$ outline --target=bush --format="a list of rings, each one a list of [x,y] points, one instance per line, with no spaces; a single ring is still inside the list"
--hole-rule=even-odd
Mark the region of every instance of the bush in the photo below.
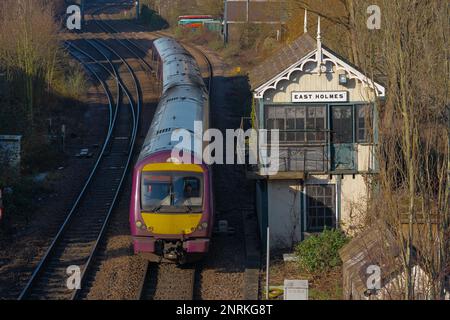
[[[2,229],[6,234],[13,231],[14,227],[19,225],[22,226],[28,224],[36,208],[36,201],[37,195],[41,194],[47,190],[39,184],[35,182],[30,178],[21,178],[14,181],[9,180],[9,181],[4,180],[0,176],[0,187],[7,187],[11,189],[12,193],[5,192],[3,196],[3,203],[5,210],[4,220],[0,223],[2,224]]]
[[[147,4],[143,4],[141,8],[141,21],[149,27],[151,31],[153,31],[163,29],[168,27],[168,24],[166,20],[160,16],[157,12],[150,8]]]
[[[24,147],[23,151],[24,155],[22,159],[22,167],[25,173],[32,173],[30,174],[46,172],[53,169],[60,165],[64,160],[64,155],[61,151],[62,144],[58,143],[48,144],[42,141],[36,140],[29,141]]]
[[[314,274],[328,271],[337,266],[341,265],[342,262],[339,256],[338,252],[349,240],[344,234],[344,233],[338,230],[327,230],[327,229],[320,234],[312,236],[298,244],[296,248],[296,255],[297,255],[300,268]]]

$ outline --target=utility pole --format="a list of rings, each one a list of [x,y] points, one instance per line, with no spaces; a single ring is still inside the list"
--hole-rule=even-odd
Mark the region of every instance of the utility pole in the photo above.
[[[250,0],[247,0],[246,13],[246,20],[248,24],[249,21],[249,12]]]
[[[85,10],[85,0],[80,0],[81,4],[80,2],[81,10],[81,25],[84,25],[85,20],[84,16]]]
[[[447,105],[447,109],[448,125],[448,150],[450,153],[450,105]],[[450,155],[448,156],[447,173],[447,184],[448,194],[450,194]]]
[[[136,20],[139,20],[140,18],[140,0],[136,0]]]
[[[266,249],[266,300],[269,300],[270,296],[269,297],[270,287],[270,228],[268,225],[267,230]]]
[[[227,0],[223,0],[225,1],[224,8],[224,15],[223,30],[224,40],[225,46],[228,42],[228,2]]]

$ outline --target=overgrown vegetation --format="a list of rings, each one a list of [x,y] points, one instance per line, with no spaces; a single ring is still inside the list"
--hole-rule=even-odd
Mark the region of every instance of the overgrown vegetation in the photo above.
[[[0,164],[0,187],[7,187],[14,192],[5,194],[5,204],[8,217],[13,217],[15,223],[28,222],[28,216],[33,210],[34,200],[42,190],[39,183],[33,181],[32,175],[53,169],[61,164],[64,157],[60,145],[49,139],[49,119],[52,119],[54,124],[59,125],[64,113],[64,109],[79,105],[79,98],[85,93],[87,86],[85,75],[81,67],[69,57],[58,37],[60,26],[58,15],[64,11],[65,0],[5,0],[0,3],[0,134],[13,134],[22,135],[21,169],[17,170],[6,167],[4,161]]]
[[[298,264],[301,269],[313,274],[318,274],[328,272],[334,268],[342,264],[338,251],[348,242],[348,239],[342,231],[325,229],[321,234],[313,235],[298,244],[295,251],[298,259]]]
[[[282,288],[285,279],[297,279],[308,280],[309,292],[309,300],[341,300],[343,295],[342,278],[342,268],[338,266],[333,268],[328,272],[324,272],[320,274],[315,273],[311,273],[299,267],[297,262],[284,262],[281,253],[272,252],[272,257],[270,265],[270,288],[278,287]],[[263,273],[261,283],[265,283],[265,273]],[[281,294],[278,299],[282,298]]]
[[[380,229],[382,233],[394,233],[396,245],[400,248],[400,259],[394,262],[391,256],[383,257],[385,264],[394,263],[406,276],[404,285],[400,290],[404,299],[415,299],[415,281],[414,266],[417,260],[429,277],[430,299],[443,299],[446,282],[445,278],[450,275],[450,247],[449,128],[449,48],[449,35],[448,4],[444,1],[424,1],[416,0],[395,2],[385,0],[378,1],[382,14],[382,29],[371,33],[365,26],[366,17],[361,10],[369,5],[371,1],[359,1],[355,7],[355,45],[360,65],[370,73],[382,75],[387,89],[387,99],[378,104],[379,120],[379,146],[377,157],[380,167],[380,173],[375,179],[376,187],[372,193],[366,227]]]
[[[158,30],[163,29],[168,27],[168,22],[157,13],[150,4],[151,1],[145,0],[141,2],[141,6],[140,11],[141,17],[141,22],[150,28],[150,30]]]
[[[36,201],[37,195],[45,191],[43,186],[33,181],[31,178],[19,179],[15,178],[7,181],[8,188],[4,191],[4,202],[6,215],[5,216],[5,221],[1,221],[2,231],[6,234],[13,231],[12,229],[7,227],[13,225],[24,225],[28,224],[36,207]],[[4,182],[0,179],[0,186]]]
[[[41,154],[32,152],[38,143],[48,144],[44,137],[47,133],[48,121],[54,110],[62,107],[67,98],[76,101],[86,91],[86,80],[83,71],[79,65],[71,61],[58,38],[59,25],[56,10],[64,4],[64,0],[30,0],[14,1],[9,0],[0,2],[0,75],[0,86],[2,90],[0,94],[0,134],[19,134],[24,136],[23,145],[25,158],[35,157]]]

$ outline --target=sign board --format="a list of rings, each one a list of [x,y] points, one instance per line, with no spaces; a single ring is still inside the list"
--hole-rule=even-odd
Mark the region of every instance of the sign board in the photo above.
[[[0,135],[0,163],[1,163],[10,167],[18,169],[20,167],[21,153],[21,141],[22,137],[14,135]]]
[[[312,91],[304,92],[292,92],[292,102],[299,103],[325,102],[348,102],[348,91]]]
[[[308,300],[308,286],[309,288],[308,280],[285,280],[284,283],[284,300]]]

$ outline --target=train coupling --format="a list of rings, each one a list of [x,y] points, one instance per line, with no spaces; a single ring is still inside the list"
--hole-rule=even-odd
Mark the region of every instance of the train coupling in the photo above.
[[[185,249],[184,251],[183,245],[181,241],[173,242],[168,242],[160,240],[158,240],[155,247],[157,253],[166,259],[172,261],[183,261],[185,256]]]

